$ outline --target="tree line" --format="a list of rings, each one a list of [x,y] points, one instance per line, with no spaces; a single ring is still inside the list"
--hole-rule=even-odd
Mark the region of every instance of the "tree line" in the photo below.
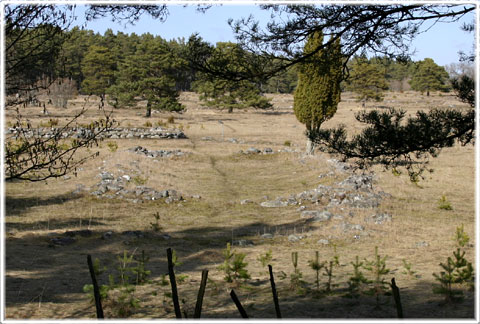
[[[23,76],[24,82],[34,83],[40,80],[62,80],[67,85],[56,91],[70,92],[74,91],[87,95],[96,95],[100,97],[102,107],[107,102],[114,107],[136,106],[139,100],[147,101],[147,115],[154,109],[170,111],[180,111],[184,108],[178,101],[179,91],[197,91],[206,106],[228,109],[252,107],[262,109],[271,108],[271,103],[261,94],[268,93],[293,93],[297,86],[299,71],[298,65],[287,68],[269,79],[255,82],[251,80],[233,80],[201,71],[190,64],[191,50],[191,43],[182,38],[169,40],[148,33],[140,35],[120,32],[114,33],[110,28],[102,35],[93,31],[77,27],[64,31],[57,31],[53,38],[37,37],[43,31],[54,27],[46,24],[30,31],[32,40],[36,39],[38,43],[48,41],[56,49],[50,60],[46,57],[35,63],[49,66],[47,70],[32,68]],[[350,74],[341,84],[341,89],[355,92],[360,101],[374,100],[379,101],[383,99],[383,92],[389,90],[402,91],[412,89],[429,95],[430,91],[450,91],[449,75],[446,70],[429,58],[416,62],[409,59],[396,59],[385,56],[369,58],[357,55],[346,63]],[[219,42],[215,46],[205,43],[209,63],[220,65],[230,71],[236,68],[240,70],[245,67],[236,63],[246,54],[239,44],[228,42]],[[19,46],[10,56],[11,61],[26,51]],[[9,88],[7,84],[7,93],[18,92],[19,89]],[[10,35],[15,36],[21,30],[13,30]],[[54,86],[57,88],[63,83],[57,82]],[[344,61],[336,63],[343,67]],[[63,101],[60,106],[65,106],[67,101]]]

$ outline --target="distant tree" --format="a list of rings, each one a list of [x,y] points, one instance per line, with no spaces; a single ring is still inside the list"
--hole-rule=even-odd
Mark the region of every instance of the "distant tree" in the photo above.
[[[293,93],[297,85],[298,75],[296,65],[288,68],[284,71],[279,72],[279,73],[271,78],[262,86],[262,90],[267,93]]]
[[[107,89],[114,84],[114,75],[116,68],[116,62],[109,48],[95,45],[90,45],[82,63],[82,71],[84,78],[82,85],[82,92],[92,95],[98,95],[101,99],[101,107],[103,107]]]
[[[323,122],[333,117],[336,112],[341,93],[340,84],[342,77],[342,59],[339,39],[329,47],[317,52],[304,62],[301,63],[298,68],[298,84],[294,96],[294,111],[298,120],[306,126],[306,134],[308,138],[307,145],[307,154],[313,154],[315,146],[312,140],[312,135],[318,132]],[[304,48],[304,54],[312,52],[319,44],[323,43],[323,34],[318,31],[309,36]]]
[[[97,156],[98,152],[83,151],[83,149],[97,145],[103,135],[112,125],[113,121],[107,113],[103,119],[88,125],[82,138],[66,141],[61,134],[78,125],[78,118],[84,114],[84,109],[74,116],[64,125],[53,131],[52,137],[46,138],[33,131],[31,123],[20,113],[19,104],[33,100],[41,90],[47,90],[52,83],[65,76],[59,66],[59,62],[65,37],[65,32],[71,25],[75,17],[74,6],[49,4],[23,4],[18,3],[4,5],[4,42],[5,68],[2,72],[5,78],[6,109],[16,109],[17,114],[15,126],[17,134],[6,136],[4,146],[5,180],[41,181],[62,176],[72,171],[89,158]],[[145,12],[157,19],[163,19],[167,13],[165,5],[156,6],[142,5],[132,6],[103,4],[100,6],[88,5],[85,18],[90,19],[109,14],[114,20],[129,23],[138,19]]]
[[[176,83],[175,74],[176,70],[181,68],[184,63],[181,59],[175,56],[165,40],[158,38],[154,38],[150,35],[143,38],[134,54],[126,58],[124,63],[119,66],[116,85],[110,87],[108,91],[113,101],[114,106],[123,105],[131,106],[136,105],[138,96],[141,100],[147,100],[147,111],[146,116],[149,117],[152,109],[171,111],[180,111],[185,108],[178,101],[179,92],[176,89]]]
[[[417,62],[414,66],[412,75],[412,79],[409,82],[413,90],[419,91],[422,93],[426,92],[428,97],[431,91],[438,91],[436,90],[444,91],[448,89],[447,83],[449,76],[444,67],[442,67],[437,65],[432,58],[427,58],[422,61]]]
[[[388,89],[388,86],[385,75],[385,68],[381,65],[374,62],[370,61],[365,57],[358,57],[353,60],[353,63],[350,68],[351,69],[350,76],[347,81],[348,89],[357,93],[357,99],[362,102],[362,106],[365,107],[365,102],[371,99],[377,101],[383,101],[383,91]]]
[[[252,81],[246,80],[235,81],[235,80],[224,79],[220,76],[198,73],[198,79],[195,83],[194,88],[196,92],[200,93],[200,98],[205,105],[222,109],[227,109],[230,114],[235,109],[241,109],[251,107],[261,109],[267,109],[272,107],[269,101],[266,97],[262,96],[258,85]],[[229,42],[218,42],[216,46],[210,53],[208,60],[210,64],[220,66],[225,65],[225,69],[231,69],[233,65],[237,65],[241,70],[241,66],[237,64],[244,54],[243,51],[237,44]]]

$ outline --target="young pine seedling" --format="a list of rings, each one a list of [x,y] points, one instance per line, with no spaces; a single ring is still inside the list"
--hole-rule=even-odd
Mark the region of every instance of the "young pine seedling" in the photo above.
[[[311,260],[307,261],[309,262],[309,266],[316,272],[316,278],[315,282],[317,290],[318,292],[320,288],[320,282],[319,278],[320,270],[324,267],[326,262],[325,261],[321,263],[320,264],[319,257],[319,253],[317,250],[315,253],[315,258]]]

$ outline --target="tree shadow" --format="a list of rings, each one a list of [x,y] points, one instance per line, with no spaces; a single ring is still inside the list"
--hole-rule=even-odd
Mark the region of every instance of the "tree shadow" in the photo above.
[[[138,256],[144,249],[150,259],[146,266],[151,272],[151,278],[158,278],[168,272],[167,267],[166,249],[170,247],[176,250],[179,261],[185,263],[175,268],[180,273],[187,271],[200,273],[204,268],[214,272],[223,261],[222,253],[227,242],[232,242],[232,229],[234,234],[233,241],[246,240],[247,244],[242,251],[248,253],[248,240],[252,240],[255,246],[270,245],[271,241],[257,234],[260,229],[263,235],[264,228],[274,230],[267,223],[255,222],[242,226],[217,226],[197,227],[168,233],[144,231],[139,236],[132,231],[128,235],[113,231],[109,238],[102,238],[105,231],[94,231],[90,237],[76,236],[75,244],[56,246],[49,243],[50,235],[26,234],[20,237],[6,237],[6,260],[5,294],[7,307],[21,307],[41,299],[45,303],[85,303],[86,297],[82,290],[84,285],[91,283],[86,260],[88,253],[109,269],[97,278],[100,284],[108,284],[108,273],[115,273],[123,249]],[[392,296],[382,296],[383,305],[379,309],[375,308],[375,296],[361,296],[358,300],[345,298],[345,287],[334,288],[334,294],[317,296],[313,293],[314,283],[302,296],[293,291],[288,276],[282,279],[274,266],[273,270],[279,294],[280,305],[284,318],[328,318],[345,319],[382,318],[395,319],[397,315]],[[474,297],[472,293],[461,303],[450,306],[439,305],[443,297],[431,294],[432,281],[420,280],[415,284],[403,289],[401,280],[397,280],[400,290],[406,318],[474,318]],[[263,278],[251,279],[247,285],[234,288],[251,318],[276,318],[267,273]],[[202,318],[227,318],[236,319],[240,317],[228,293],[232,287],[215,279],[219,288],[213,282],[208,282]],[[296,229],[303,227],[306,234],[314,225],[303,219],[281,224],[286,231],[272,234],[286,237]],[[158,308],[163,307],[158,296],[158,307],[140,308],[137,313],[149,318],[158,318]],[[94,306],[84,309],[82,304],[69,316],[80,317],[94,316]],[[187,287],[182,285],[181,293],[187,291],[196,297],[199,282],[195,281]],[[189,297],[188,303],[194,305],[195,297]],[[173,313],[168,313],[169,318],[174,318]]]
[[[69,193],[68,194],[58,195],[45,198],[29,197],[13,197],[5,196],[5,216],[18,216],[26,212],[30,208],[39,206],[43,206],[60,205],[70,201],[82,198],[82,195]]]

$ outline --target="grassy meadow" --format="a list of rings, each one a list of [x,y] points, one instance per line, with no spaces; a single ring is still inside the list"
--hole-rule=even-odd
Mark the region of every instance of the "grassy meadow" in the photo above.
[[[443,296],[432,292],[432,285],[437,283],[431,273],[442,271],[439,262],[445,262],[455,249],[454,235],[457,227],[462,225],[470,238],[466,258],[473,263],[475,256],[475,146],[455,146],[444,150],[429,164],[434,171],[418,183],[412,183],[406,174],[395,175],[375,165],[375,188],[392,195],[381,202],[378,211],[392,215],[392,221],[381,224],[368,223],[364,219],[372,211],[359,208],[349,221],[365,228],[358,237],[342,230],[339,219],[313,223],[301,218],[298,205],[274,208],[260,207],[261,202],[297,194],[321,185],[334,185],[349,175],[340,173],[322,177],[333,169],[327,160],[336,157],[320,153],[305,157],[304,126],[297,121],[293,112],[293,95],[271,95],[274,109],[269,111],[245,110],[229,113],[202,107],[195,93],[181,93],[181,102],[187,107],[184,113],[153,113],[151,118],[144,118],[145,109],[114,109],[113,116],[121,127],[161,127],[182,129],[188,139],[105,139],[97,149],[100,155],[84,164],[75,174],[42,182],[10,182],[5,184],[5,297],[7,319],[64,319],[95,318],[95,308],[83,287],[91,282],[86,260],[89,253],[108,268],[99,278],[101,284],[108,284],[107,273],[116,273],[123,251],[139,256],[143,249],[150,258],[146,265],[151,283],[137,286],[133,294],[139,301],[139,306],[130,310],[129,319],[163,319],[175,317],[168,286],[162,280],[167,272],[166,248],[173,247],[178,257],[177,276],[184,275],[178,285],[182,311],[192,318],[203,268],[210,271],[203,305],[202,318],[241,318],[229,295],[233,286],[251,318],[275,318],[268,273],[257,259],[270,250],[282,314],[286,318],[397,318],[392,296],[381,296],[381,308],[376,307],[375,296],[362,295],[358,298],[346,298],[348,280],[352,275],[354,257],[372,259],[377,246],[380,256],[387,256],[386,263],[390,273],[384,277],[388,283],[393,276],[400,288],[405,318],[474,318],[474,293],[463,286],[464,299],[460,302],[443,304]],[[80,184],[93,190],[101,171],[131,175],[131,187],[139,184],[159,190],[176,189],[185,200],[168,204],[161,200],[139,203],[118,199],[97,198],[86,191],[81,194],[73,194]],[[433,93],[428,97],[415,92],[389,92],[382,103],[367,103],[366,109],[402,108],[413,114],[420,109],[466,107],[451,93]],[[47,124],[50,118],[62,125],[85,105],[91,108],[80,118],[80,123],[88,123],[101,117],[95,99],[78,97],[70,101],[67,109],[48,107],[49,116],[42,115],[42,108],[20,108],[20,113],[28,118],[34,126]],[[244,253],[250,278],[245,283],[227,284],[218,266],[224,262],[223,252],[227,242],[245,240],[253,244],[232,247],[237,252]],[[334,285],[331,294],[317,294],[315,284],[315,272],[308,264],[315,254],[319,250],[320,260],[331,260],[336,252],[339,258],[332,281]],[[344,123],[353,134],[362,126],[355,122],[354,114],[362,109],[352,93],[344,93],[336,115],[324,127]],[[190,153],[180,157],[154,159],[127,151],[137,145],[153,150],[179,150]],[[75,243],[63,246],[51,244],[51,239],[68,231],[90,229],[93,234],[87,237],[77,236]],[[300,293],[291,287],[290,276],[294,271],[291,259],[291,252],[298,252],[298,268],[307,287]],[[241,154],[251,147],[273,149],[274,154]],[[106,317],[117,317],[118,304],[106,302]],[[121,235],[120,232],[136,230],[153,234],[139,238]],[[4,112],[7,126],[14,122],[15,110]],[[451,204],[451,210],[438,208],[442,195]],[[291,234],[303,236],[301,240],[293,242],[288,239]],[[414,274],[405,272],[404,260],[409,263]],[[321,275],[320,284],[323,289],[328,278]],[[109,238],[100,239],[108,230],[114,234]],[[157,212],[159,231],[153,229]],[[321,239],[329,240],[329,244],[318,244]],[[267,233],[274,234],[272,239],[261,235]]]

